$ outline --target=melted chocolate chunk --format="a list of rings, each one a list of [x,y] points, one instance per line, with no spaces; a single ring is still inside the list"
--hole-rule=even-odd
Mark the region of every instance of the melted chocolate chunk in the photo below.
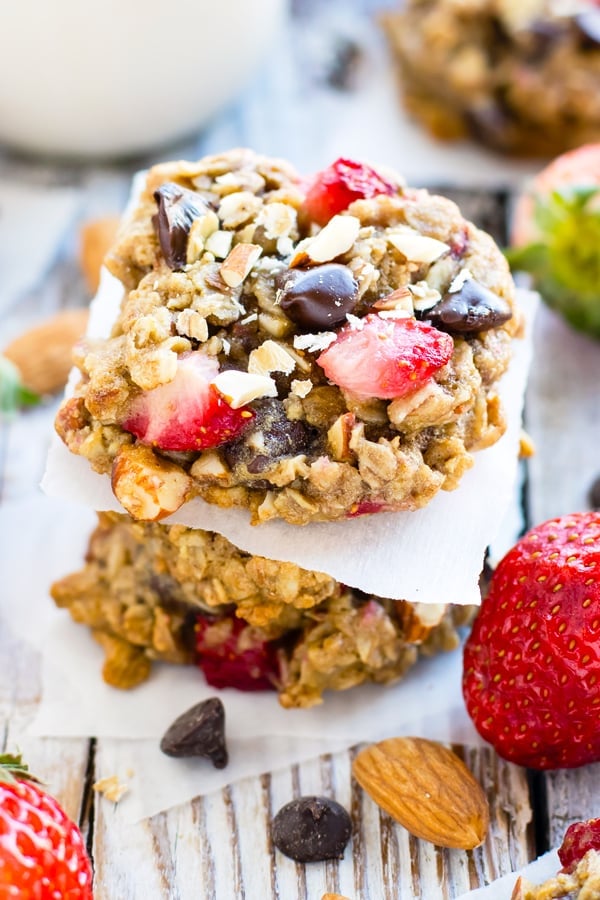
[[[434,327],[446,332],[462,334],[474,334],[500,326],[512,317],[512,311],[507,301],[492,292],[474,279],[468,278],[458,290],[453,292],[446,292],[439,303],[425,314]]]
[[[221,451],[231,469],[244,465],[251,475],[261,474],[273,463],[283,458],[308,452],[317,431],[302,421],[291,421],[287,419],[283,405],[280,400],[270,399],[254,403],[255,416],[251,424],[244,432],[243,437],[222,447]]]
[[[213,697],[193,706],[174,721],[161,740],[160,749],[167,755],[174,757],[188,757],[197,756],[210,759],[216,768],[224,768],[228,762],[228,755],[225,743],[225,711],[220,698]]]
[[[600,9],[592,7],[575,15],[573,18],[574,23],[581,37],[583,46],[590,49],[600,47]]]
[[[345,322],[347,314],[353,311],[358,301],[358,285],[350,269],[344,265],[332,263],[305,270],[293,269],[282,273],[277,282],[280,289],[279,300],[281,307],[289,318],[298,325],[299,329],[305,332],[329,330]]]
[[[299,862],[309,862],[343,858],[345,848],[350,838],[352,828],[350,816],[344,808],[337,802],[325,797],[308,796],[293,800],[280,809],[273,820],[271,830],[273,842],[278,849],[287,856]]]
[[[539,62],[547,56],[564,38],[570,32],[567,23],[554,20],[534,19],[524,33],[522,38],[525,48],[527,60],[532,63]]]
[[[511,126],[511,119],[499,100],[490,100],[490,102],[483,105],[476,106],[466,111],[465,118],[467,126],[472,136],[486,145],[493,147],[502,147],[509,144],[509,130]]]
[[[210,209],[203,199],[196,193],[172,182],[166,182],[153,193],[158,206],[158,213],[153,218],[153,224],[157,233],[162,252],[169,267],[174,270],[178,270],[186,266],[188,237],[193,220],[206,213]]]

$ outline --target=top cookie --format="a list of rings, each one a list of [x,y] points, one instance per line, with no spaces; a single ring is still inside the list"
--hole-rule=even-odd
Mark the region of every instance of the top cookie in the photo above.
[[[401,70],[406,108],[438,137],[452,139],[468,135],[503,153],[549,157],[600,138],[600,7],[588,0],[411,0],[401,12],[386,15],[383,23]]]
[[[83,377],[73,396],[64,402],[55,421],[58,432],[71,451],[88,458],[95,471],[110,473],[116,498],[135,519],[156,520],[170,514],[195,495],[222,507],[248,507],[254,524],[278,517],[294,524],[425,506],[439,489],[453,490],[472,463],[472,452],[492,445],[506,426],[495,384],[510,363],[512,337],[519,333],[521,318],[514,304],[514,287],[506,262],[491,238],[466,221],[450,200],[405,187],[397,174],[342,159],[310,180],[302,180],[289,165],[241,149],[189,163],[170,163],[150,169],[136,208],[124,224],[106,263],[126,289],[111,338],[82,345],[76,358]]]

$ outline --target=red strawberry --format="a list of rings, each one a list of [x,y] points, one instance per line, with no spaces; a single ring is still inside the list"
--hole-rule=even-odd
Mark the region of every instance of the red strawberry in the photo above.
[[[567,830],[561,846],[557,852],[564,872],[572,871],[589,850],[600,851],[600,817],[582,822],[573,823]]]
[[[546,522],[527,533],[501,561],[491,579],[489,593],[482,606],[465,647],[463,689],[467,709],[481,735],[492,744],[500,755],[513,762],[538,769],[569,768],[600,760],[600,731],[597,726],[597,712],[600,707],[600,512],[576,513]]]
[[[600,144],[588,144],[557,157],[534,178],[529,190],[520,196],[516,205],[511,233],[511,243],[517,247],[540,239],[540,227],[535,218],[534,197],[542,198],[550,196],[552,192],[569,186],[582,187],[600,187]]]
[[[92,872],[82,836],[76,824],[71,821],[55,799],[34,782],[19,757],[0,756],[0,897],[14,897],[20,900],[92,900]]]
[[[203,672],[209,685],[219,688],[232,687],[242,691],[274,690],[278,678],[279,668],[276,651],[272,642],[266,641],[260,635],[258,631],[239,618],[229,617],[224,618],[201,614],[197,617],[195,631],[195,647],[197,654],[197,663]]]
[[[411,318],[397,319],[384,319],[375,314],[369,314],[357,324],[353,322],[340,330],[336,340],[316,359],[331,382],[361,398],[375,398],[390,399],[412,393],[424,385],[452,356],[454,345],[451,336],[441,332],[429,325]]]
[[[517,203],[512,231],[512,246],[506,253],[512,268],[530,273],[534,285],[548,305],[557,310],[574,327],[600,339],[600,181],[600,143],[585,145],[557,158],[538,175]]]
[[[368,165],[348,159],[339,158],[325,170],[317,174],[309,185],[304,202],[304,210],[311,220],[323,226],[335,215],[346,209],[354,201],[360,199],[368,199],[381,194],[394,195],[399,187],[383,177]]]
[[[175,378],[170,382],[143,393],[133,402],[123,427],[145,443],[164,450],[179,451],[201,450],[218,446],[236,437],[254,417],[254,413],[246,407],[233,410],[210,383],[219,372],[217,360],[200,351],[194,351],[180,357]]]

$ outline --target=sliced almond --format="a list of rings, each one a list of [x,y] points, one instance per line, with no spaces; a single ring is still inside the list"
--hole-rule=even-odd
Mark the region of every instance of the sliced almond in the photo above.
[[[395,604],[396,612],[401,623],[404,639],[410,644],[420,644],[428,637],[434,627],[439,624],[446,611],[446,604],[411,603],[403,600],[397,600]]]
[[[372,745],[359,753],[353,764],[353,774],[360,785],[378,805],[412,834],[439,846],[461,849],[472,849],[484,841],[489,825],[489,809],[485,795],[481,787],[458,756],[442,744],[421,738],[390,738]]]
[[[404,286],[395,290],[388,295],[379,299],[373,304],[373,308],[379,311],[391,311],[399,308],[408,310],[413,315],[413,309],[412,294],[408,286]]]
[[[65,386],[69,372],[73,364],[72,357],[73,346],[86,330],[89,313],[87,309],[76,309],[61,312],[16,338],[3,350],[3,354],[18,368],[23,385],[38,394],[52,394]]]
[[[268,339],[257,348],[250,353],[248,364],[248,372],[261,375],[268,375],[272,372],[281,372],[285,374],[290,374],[296,366],[296,360],[284,347],[272,340]]]
[[[304,334],[294,336],[293,343],[295,349],[300,350],[305,350],[309,352],[314,353],[324,350],[338,338],[336,332],[321,332],[314,334]]]
[[[335,215],[323,228],[317,235],[308,242],[304,249],[311,261],[318,263],[323,263],[335,259],[350,250],[357,238],[360,228],[360,222],[358,218],[348,215]]]
[[[230,473],[228,469],[222,461],[218,454],[215,450],[209,450],[204,452],[194,463],[191,468],[190,472],[193,477],[200,479],[204,478],[217,479],[224,479],[228,477]]]
[[[262,249],[259,245],[248,243],[238,243],[232,248],[227,257],[221,265],[220,270],[221,277],[229,287],[238,287],[245,279],[262,253]]]
[[[217,230],[207,237],[205,243],[205,249],[211,253],[217,259],[225,259],[230,251],[233,238],[233,232],[221,230]]]
[[[437,289],[432,287],[425,281],[421,281],[410,285],[410,290],[413,297],[413,305],[415,310],[419,312],[423,312],[435,306],[441,300],[441,294]]]
[[[387,235],[387,241],[391,244],[410,261],[418,263],[432,263],[442,255],[451,249],[448,245],[434,238],[419,234],[418,232],[411,233],[407,232],[392,233]]]
[[[271,312],[260,312],[258,315],[258,321],[259,325],[263,330],[277,338],[283,338],[291,331],[291,323],[284,315]]]
[[[313,382],[308,379],[295,379],[291,381],[291,392],[301,399],[307,397],[313,387]]]
[[[193,220],[188,237],[186,253],[186,260],[188,264],[192,264],[200,258],[206,247],[206,240],[218,230],[219,226],[219,221],[216,213],[212,210],[208,210],[205,214],[199,216]]]
[[[115,496],[128,513],[135,519],[145,521],[156,521],[169,515],[181,507],[191,494],[192,480],[179,466],[155,455],[150,448],[140,445],[124,445],[119,451],[113,463],[111,483]]]
[[[228,370],[220,373],[212,382],[215,388],[233,409],[237,409],[260,397],[277,397],[277,388],[273,379],[269,377],[236,370]]]
[[[329,429],[327,435],[328,446],[334,459],[340,461],[350,460],[354,455],[350,447],[350,441],[353,429],[356,423],[356,419],[353,413],[345,413],[337,418],[333,424]]]

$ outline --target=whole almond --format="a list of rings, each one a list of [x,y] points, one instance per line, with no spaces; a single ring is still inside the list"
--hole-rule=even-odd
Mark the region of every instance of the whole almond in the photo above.
[[[353,764],[353,774],[360,785],[377,804],[415,836],[429,841],[439,846],[460,849],[471,849],[481,844],[485,838],[489,825],[489,808],[483,790],[458,756],[442,744],[421,738],[390,738],[369,746],[358,754]]]
[[[18,367],[23,385],[38,394],[52,394],[65,386],[69,372],[72,366],[72,349],[77,340],[83,336],[87,327],[88,309],[74,309],[60,312],[37,326],[25,332],[14,340],[4,349],[3,354]]]
[[[101,267],[105,257],[115,240],[120,221],[118,216],[109,216],[88,221],[81,227],[80,236],[80,263],[89,291],[94,294],[98,287]]]

